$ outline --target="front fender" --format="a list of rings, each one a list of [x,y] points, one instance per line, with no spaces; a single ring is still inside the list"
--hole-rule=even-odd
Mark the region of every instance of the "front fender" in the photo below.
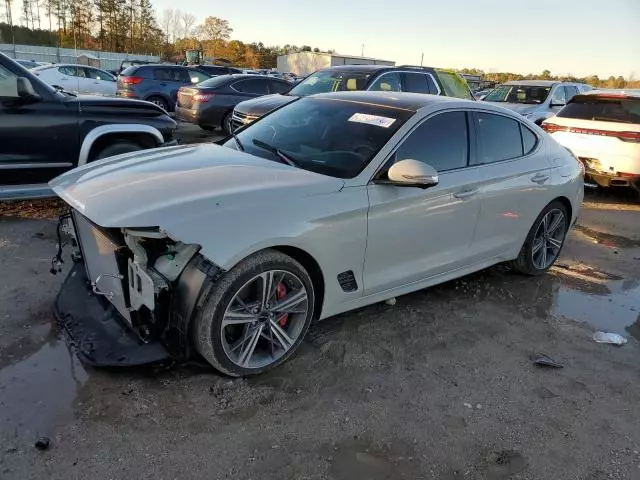
[[[105,125],[99,126],[91,130],[85,137],[82,143],[77,164],[79,166],[86,164],[89,158],[92,147],[98,139],[108,134],[119,133],[141,133],[150,135],[156,141],[157,145],[161,145],[164,141],[163,135],[157,128],[143,124],[114,124],[112,125]]]

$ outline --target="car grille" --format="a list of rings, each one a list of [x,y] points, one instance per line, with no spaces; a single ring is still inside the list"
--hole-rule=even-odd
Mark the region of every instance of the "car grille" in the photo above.
[[[240,112],[234,110],[232,117],[232,121],[231,122],[233,130],[235,130],[247,124],[251,123],[260,117],[256,115],[251,115]]]
[[[74,210],[73,219],[77,237],[81,250],[85,265],[87,276],[90,281],[113,305],[124,318],[131,324],[131,317],[128,308],[128,299],[125,295],[126,277],[127,268],[121,268],[122,263],[126,264],[126,256],[127,249],[122,240],[115,234],[94,224],[80,213]]]

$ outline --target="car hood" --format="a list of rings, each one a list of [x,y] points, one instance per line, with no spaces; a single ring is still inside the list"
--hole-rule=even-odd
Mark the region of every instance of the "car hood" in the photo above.
[[[102,96],[96,95],[81,95],[73,99],[80,104],[83,111],[90,111],[96,109],[116,109],[128,110],[132,112],[138,112],[141,114],[153,114],[158,115],[167,113],[162,108],[150,102],[140,100],[124,98]]]
[[[521,115],[525,115],[531,113],[536,112],[541,110],[541,104],[525,104],[519,103],[497,102],[486,102],[504,107],[521,114]]]
[[[197,222],[199,217],[211,216],[212,211],[225,212],[240,216],[248,209],[273,203],[275,215],[281,202],[293,202],[302,197],[339,191],[345,185],[343,180],[300,169],[213,144],[203,144],[194,146],[181,146],[155,149],[121,155],[97,161],[70,171],[52,180],[49,184],[56,194],[95,223],[104,227],[161,227],[171,234],[177,232],[179,239],[180,223]]]
[[[300,97],[286,95],[272,94],[241,102],[235,107],[235,111],[252,116],[261,116],[281,106],[292,102],[298,99]]]

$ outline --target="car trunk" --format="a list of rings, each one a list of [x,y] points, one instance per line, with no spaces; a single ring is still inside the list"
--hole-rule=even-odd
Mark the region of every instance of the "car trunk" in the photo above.
[[[195,88],[189,88],[181,87],[178,93],[177,99],[177,103],[178,107],[187,109],[191,109],[195,103],[193,98],[195,94],[199,92],[199,89]]]

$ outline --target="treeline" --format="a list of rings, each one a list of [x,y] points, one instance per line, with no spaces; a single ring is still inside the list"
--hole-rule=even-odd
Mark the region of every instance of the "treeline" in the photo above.
[[[463,68],[460,73],[476,75],[481,75],[484,79],[501,83],[513,80],[527,80],[536,79],[551,80],[568,81],[588,84],[600,88],[608,88],[623,89],[640,88],[640,80],[635,80],[632,78],[626,79],[621,76],[616,77],[610,76],[605,79],[599,78],[597,74],[584,77],[577,77],[569,75],[564,76],[560,75],[552,75],[549,70],[545,70],[540,74],[529,74],[525,75],[505,72],[499,73],[486,73],[481,70],[473,68]]]

